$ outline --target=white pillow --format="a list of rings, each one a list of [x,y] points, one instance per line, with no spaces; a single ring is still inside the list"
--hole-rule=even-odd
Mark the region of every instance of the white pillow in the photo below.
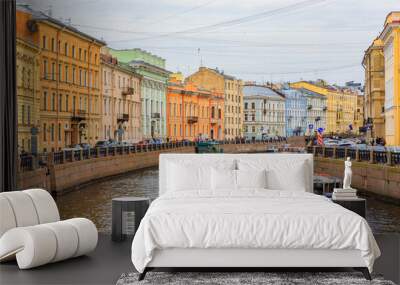
[[[228,169],[218,169],[213,167],[211,172],[212,174],[212,180],[211,178],[212,184],[212,189],[215,190],[222,189],[231,191],[236,189],[236,170]]]
[[[264,169],[260,170],[238,170],[236,171],[237,177],[237,187],[240,188],[267,188],[267,171]]]
[[[211,189],[211,168],[209,167],[197,166],[193,165],[189,166],[175,163],[169,163],[168,173],[167,186],[168,191],[182,191],[204,189]]]
[[[267,170],[267,188],[270,189],[282,190],[291,191],[307,191],[308,179],[309,178],[305,175],[309,172],[306,169],[307,165],[305,161],[281,161],[277,163],[272,167]]]

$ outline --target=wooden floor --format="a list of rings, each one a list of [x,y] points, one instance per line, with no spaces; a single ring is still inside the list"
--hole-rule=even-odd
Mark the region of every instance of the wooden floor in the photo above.
[[[19,284],[115,284],[122,273],[135,271],[130,258],[131,240],[119,243],[112,242],[109,235],[100,234],[98,246],[94,252],[88,255],[28,270],[19,270],[15,262],[9,262],[0,265],[0,285]],[[385,279],[391,280],[400,285],[400,234],[385,234],[383,235],[376,235],[376,239],[382,252],[382,256],[375,263],[374,273],[379,273],[384,275]],[[310,269],[308,271],[314,271]]]

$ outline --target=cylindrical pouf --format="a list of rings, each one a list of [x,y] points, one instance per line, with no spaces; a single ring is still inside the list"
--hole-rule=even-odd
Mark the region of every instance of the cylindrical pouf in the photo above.
[[[92,251],[96,248],[98,240],[98,232],[96,227],[93,222],[87,219],[83,218],[74,218],[62,221],[73,225],[76,230],[78,234],[78,246],[77,250],[74,255],[75,257],[86,254]]]
[[[60,220],[59,212],[56,204],[53,198],[49,192],[45,190],[41,189],[30,189],[22,191],[22,192],[30,196],[34,204],[39,220],[39,224],[42,224],[56,222]]]
[[[8,231],[0,238],[0,259],[8,259],[16,254],[16,259],[20,269],[28,269],[52,262],[57,250],[57,242],[56,237],[51,229],[39,225],[35,226],[15,228]]]
[[[9,230],[16,227],[17,226],[14,213],[11,205],[7,198],[1,195],[0,196],[0,220],[1,218],[0,225],[0,237]]]
[[[112,241],[121,241],[127,238],[133,238],[136,231],[150,204],[150,199],[142,197],[121,197],[112,199]]]
[[[93,251],[96,247],[98,239],[98,233],[96,227],[90,220],[83,218],[76,218],[68,220],[45,224],[27,227],[21,227],[12,229],[6,232],[0,239],[0,260],[7,260],[15,255],[20,269],[26,269],[35,267],[49,263],[83,255]]]
[[[73,257],[77,251],[78,247],[79,237],[78,239],[78,234],[74,227],[70,223],[66,223],[64,220],[60,222],[56,222],[52,223],[44,224],[41,226],[51,229],[56,237],[57,241],[57,251],[54,257],[50,262],[55,262]]]

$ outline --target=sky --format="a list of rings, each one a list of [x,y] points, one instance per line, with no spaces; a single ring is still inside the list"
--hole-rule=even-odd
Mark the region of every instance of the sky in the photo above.
[[[141,48],[166,59],[166,68],[173,72],[180,71],[186,76],[196,71],[201,65],[222,70],[226,73],[247,81],[272,82],[324,79],[331,83],[342,85],[348,81],[364,82],[364,70],[361,64],[364,52],[381,31],[387,14],[391,11],[400,11],[400,0],[208,0],[55,0],[18,0],[17,3],[30,4],[35,9],[50,13],[54,17],[69,22],[75,27],[100,39],[105,40],[110,47],[120,49]]]

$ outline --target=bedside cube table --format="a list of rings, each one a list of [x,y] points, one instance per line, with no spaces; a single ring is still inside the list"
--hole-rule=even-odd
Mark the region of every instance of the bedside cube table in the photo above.
[[[142,197],[122,197],[118,198],[112,198],[112,241],[121,241],[127,238],[133,238],[136,231],[150,204],[150,199]]]
[[[366,218],[366,199],[356,197],[358,198],[344,199],[332,199],[333,202],[338,204],[345,208],[350,210],[358,214],[364,218]]]

